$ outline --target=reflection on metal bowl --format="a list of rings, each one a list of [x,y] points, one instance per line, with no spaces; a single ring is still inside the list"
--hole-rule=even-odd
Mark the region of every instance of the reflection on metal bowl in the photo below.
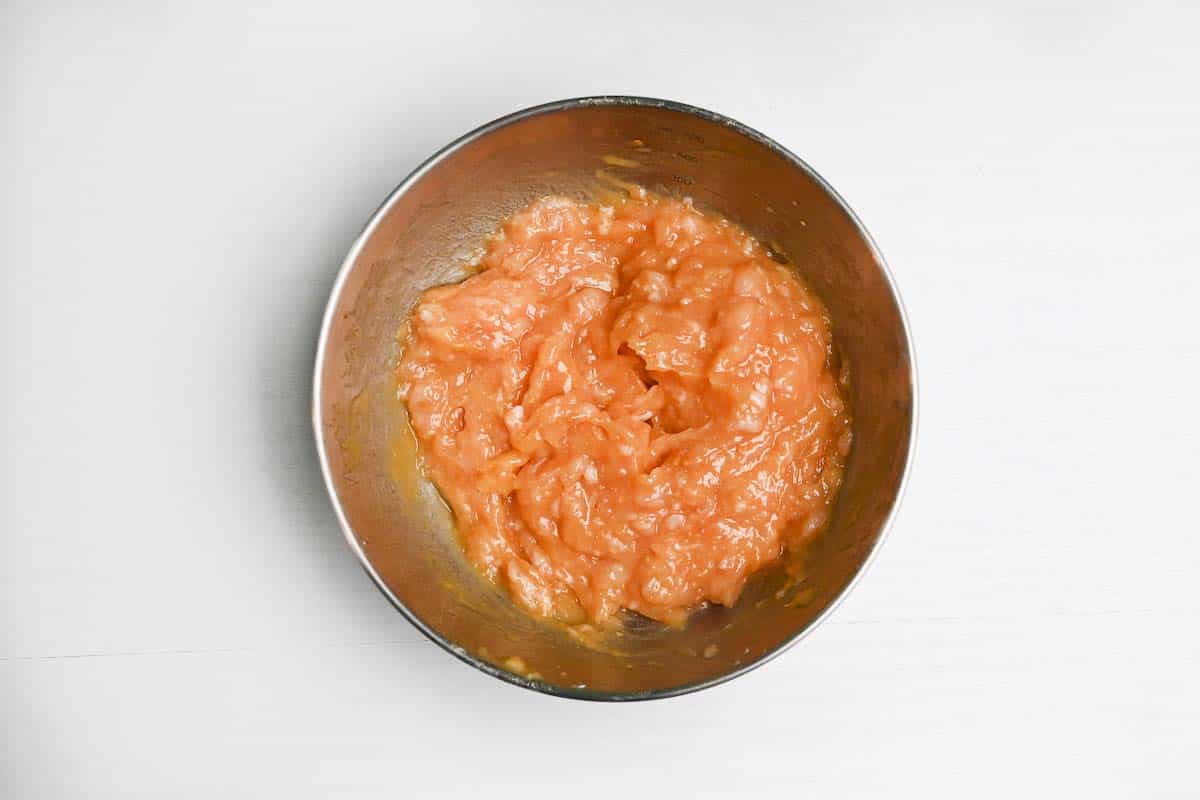
[[[672,696],[738,676],[782,651],[814,627],[847,591],[876,549],[894,513],[910,463],[915,431],[915,386],[910,337],[896,291],[881,257],[857,218],[825,182],[794,155],[755,131],[714,113],[666,101],[628,97],[596,97],[557,102],[519,112],[476,130],[434,155],[395,190],[367,225],[341,268],[322,326],[314,382],[314,426],[325,479],[346,537],[371,578],[412,624],[456,656],[498,678],[555,695],[604,700],[628,700]],[[823,299],[833,319],[838,350],[850,365],[854,443],[829,526],[808,550],[753,577],[735,607],[703,607],[679,630],[635,618],[616,633],[560,626],[532,619],[467,563],[456,540],[448,512],[434,488],[420,476],[403,406],[396,399],[397,332],[423,290],[465,277],[464,267],[502,220],[536,198],[554,193],[590,200],[631,183],[671,196],[684,196],[740,224],[792,264]]]

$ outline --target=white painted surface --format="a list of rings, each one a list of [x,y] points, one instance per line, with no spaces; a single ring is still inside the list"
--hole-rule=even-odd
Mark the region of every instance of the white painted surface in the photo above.
[[[791,3],[587,4],[555,11],[528,3],[212,3],[6,3],[0,11],[0,352],[3,356],[0,533],[0,797],[284,797],[363,796],[610,797],[614,792],[675,797],[1197,797],[1200,726],[1200,540],[1197,513],[1200,302],[1195,244],[1200,206],[1200,14],[1189,4],[956,4],[797,9]],[[343,545],[319,482],[308,426],[310,364],[320,311],[345,248],[388,189],[441,144],[495,116],[548,99],[611,91],[669,97],[720,110],[772,135],[810,160],[856,207],[888,255],[912,317],[921,371],[922,415],[917,467],[893,535],[861,587],[820,631],[786,656],[731,684],[682,699],[623,707],[562,701],[523,692],[468,669],[423,640],[374,590]]]

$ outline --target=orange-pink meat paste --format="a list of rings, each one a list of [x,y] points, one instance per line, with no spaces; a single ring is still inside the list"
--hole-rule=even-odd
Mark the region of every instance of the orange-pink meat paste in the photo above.
[[[700,603],[734,604],[750,574],[780,557],[785,546],[812,538],[826,522],[851,444],[850,418],[841,394],[847,377],[836,365],[829,317],[817,297],[746,232],[723,218],[698,211],[690,203],[640,194],[614,207],[556,198],[538,200],[508,220],[488,243],[477,273],[461,283],[428,290],[413,311],[398,375],[425,470],[450,504],[467,558],[531,613],[568,622],[614,623],[621,608],[676,625]]]

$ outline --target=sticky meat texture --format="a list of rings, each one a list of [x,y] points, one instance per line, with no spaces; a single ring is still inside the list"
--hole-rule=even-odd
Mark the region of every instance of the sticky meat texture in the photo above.
[[[565,621],[613,624],[621,608],[676,625],[703,601],[733,605],[750,574],[780,557],[784,547],[816,536],[828,517],[851,442],[850,421],[842,396],[847,374],[836,366],[829,318],[818,299],[746,232],[724,219],[698,211],[688,202],[641,195],[612,208],[559,198],[540,199],[508,220],[488,244],[477,273],[463,282],[427,291],[413,311],[397,376],[426,471],[451,506],[464,550],[472,563],[532,614]]]

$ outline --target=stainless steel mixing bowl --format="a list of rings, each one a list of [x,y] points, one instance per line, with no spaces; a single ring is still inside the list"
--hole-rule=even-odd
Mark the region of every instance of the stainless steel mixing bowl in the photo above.
[[[787,648],[822,620],[849,588],[876,550],[895,510],[910,463],[914,437],[915,389],[910,337],[894,284],[876,247],[848,206],[809,166],[769,138],[718,114],[672,102],[634,97],[593,97],[557,102],[517,112],[467,134],[426,161],[387,198],[353,246],[337,278],[320,333],[314,380],[314,427],[326,483],[346,538],[367,572],[392,603],[422,632],[462,660],[511,683],[561,696],[615,701],[664,697],[706,687],[746,672]],[[504,217],[547,193],[587,198],[618,190],[627,181],[667,195],[684,196],[741,224],[791,262],[825,302],[833,318],[838,349],[851,366],[854,442],[829,528],[805,556],[802,573],[784,563],[753,578],[736,607],[700,609],[683,630],[636,623],[599,641],[529,618],[464,561],[445,505],[416,471],[412,440],[393,376],[400,349],[397,334],[422,290],[464,277],[463,265]]]

